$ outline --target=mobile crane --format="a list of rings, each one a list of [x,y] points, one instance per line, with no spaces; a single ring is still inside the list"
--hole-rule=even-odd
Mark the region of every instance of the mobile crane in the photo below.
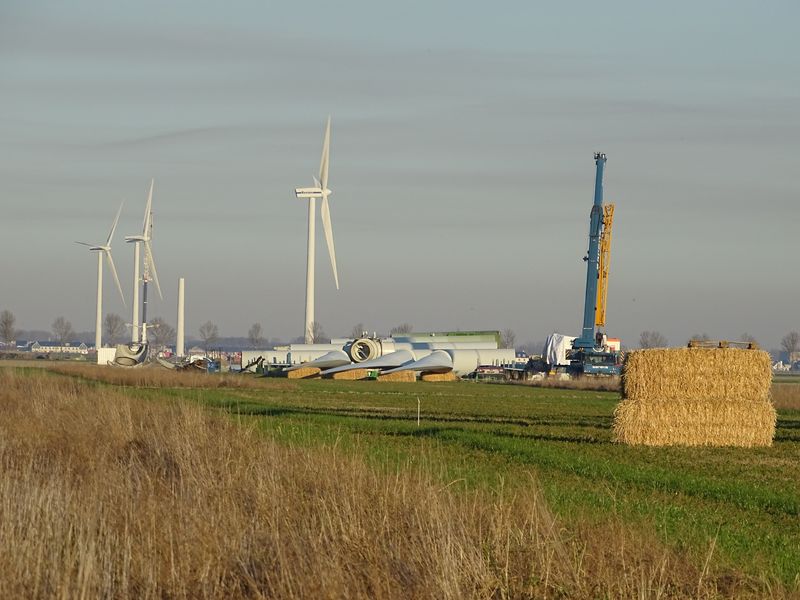
[[[577,375],[619,375],[621,371],[620,352],[608,347],[606,335],[598,328],[605,327],[612,227],[614,211],[614,204],[603,204],[603,172],[607,158],[604,153],[595,153],[596,173],[594,201],[590,215],[589,246],[587,256],[583,258],[587,265],[583,326],[581,336],[573,340],[570,361],[570,371]]]

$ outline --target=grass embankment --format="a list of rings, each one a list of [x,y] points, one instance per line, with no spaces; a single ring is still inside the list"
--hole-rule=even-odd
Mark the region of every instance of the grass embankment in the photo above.
[[[38,584],[41,596],[65,584],[76,596],[84,579],[91,595],[139,596],[406,597],[568,596],[575,597],[786,595],[797,589],[800,412],[781,411],[776,446],[760,450],[627,448],[610,443],[611,411],[617,394],[469,384],[392,384],[373,382],[292,382],[245,378],[236,388],[224,377],[155,372],[136,382],[148,388],[114,388],[38,372],[7,378],[0,386],[3,473],[0,566],[3,597]],[[236,415],[237,424],[191,407],[180,398],[221,407]],[[116,370],[82,370],[83,378],[118,377]],[[417,397],[421,405],[421,424],[416,423]]]

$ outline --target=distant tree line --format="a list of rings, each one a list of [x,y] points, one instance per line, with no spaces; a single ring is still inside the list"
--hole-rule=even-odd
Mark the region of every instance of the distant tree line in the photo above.
[[[168,345],[175,342],[176,333],[174,328],[161,317],[157,317],[148,324],[148,336],[155,345]],[[123,318],[117,314],[107,313],[103,322],[103,337],[111,344],[121,343],[126,337],[126,324]],[[51,325],[51,332],[54,340],[62,344],[86,337],[94,332],[76,333],[70,321],[63,316],[58,316]],[[16,327],[16,316],[9,310],[0,311],[0,339],[7,345],[13,343],[21,333]],[[660,348],[668,346],[668,340],[660,331],[646,330],[641,332],[638,343],[641,348]],[[247,333],[247,342],[251,348],[256,349],[263,346],[269,341],[271,345],[281,344],[280,340],[266,340],[261,322],[252,324]],[[199,328],[198,332],[204,348],[208,349],[220,341],[218,325],[208,320]],[[792,330],[781,338],[780,349],[790,359],[800,353],[800,332]],[[326,334],[321,323],[314,321],[311,328],[313,343],[329,343],[330,339]],[[516,348],[516,335],[512,329],[508,328],[501,331],[500,344],[501,348]],[[390,328],[389,336],[413,333],[413,325],[405,322]],[[534,354],[541,352],[544,342],[529,342],[520,346],[520,348]],[[357,338],[369,333],[363,323],[359,322],[351,329],[350,338]],[[690,336],[689,340],[708,341],[712,338],[706,333],[699,333]],[[755,337],[747,333],[739,335],[738,341],[752,343],[757,343]],[[292,343],[303,343],[304,337],[291,339]],[[37,334],[44,332],[26,332]]]

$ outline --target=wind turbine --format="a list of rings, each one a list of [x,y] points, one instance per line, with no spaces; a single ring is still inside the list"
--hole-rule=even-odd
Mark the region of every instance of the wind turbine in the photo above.
[[[328,197],[332,192],[327,186],[328,180],[331,120],[329,115],[325,131],[319,174],[319,176],[314,178],[315,187],[301,188],[295,188],[296,198],[308,198],[308,237],[305,320],[305,343],[313,343],[314,301],[315,234],[316,199],[321,197],[321,217],[337,291],[339,286]]]
[[[152,199],[154,183],[154,179],[151,179],[141,235],[126,236],[126,242],[134,244],[134,282],[132,340],[135,343],[139,342],[138,301],[140,243],[144,246],[142,306],[142,317],[141,344],[147,343],[146,334],[147,327],[146,323],[147,293],[148,282],[152,279],[155,283],[159,296],[163,298],[153,258],[151,243],[152,231]]]
[[[122,290],[111,252],[111,242],[116,229],[124,202],[124,200],[120,205],[106,241],[103,245],[95,245],[84,242],[77,242],[75,243],[89,247],[90,251],[97,252],[98,261],[97,266],[97,288],[96,311],[96,325],[95,346],[96,350],[100,350],[102,343],[102,298],[103,276],[103,256],[105,256],[112,273],[123,304],[125,304],[124,296]]]

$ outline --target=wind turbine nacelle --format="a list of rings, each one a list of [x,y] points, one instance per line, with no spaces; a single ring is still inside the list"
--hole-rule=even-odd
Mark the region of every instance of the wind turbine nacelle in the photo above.
[[[296,188],[295,193],[297,198],[321,198],[325,195],[329,195],[333,192],[329,189],[323,189],[319,187],[309,187],[307,188]]]

